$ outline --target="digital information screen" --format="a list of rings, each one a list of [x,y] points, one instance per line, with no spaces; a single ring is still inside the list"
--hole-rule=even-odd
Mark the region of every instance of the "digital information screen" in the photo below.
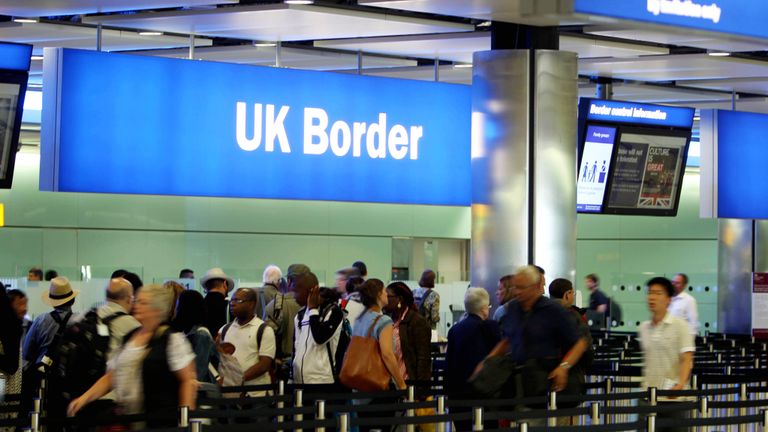
[[[613,175],[607,205],[607,209],[631,209],[674,210],[680,178],[680,172],[687,139],[683,137],[651,135],[627,133],[620,136]]]
[[[13,133],[15,125],[18,100],[21,86],[17,84],[5,83],[0,83],[0,179],[5,179],[9,172],[10,158],[15,156],[15,147],[12,141]],[[13,146],[14,153],[11,152]]]
[[[601,212],[613,150],[616,133],[616,128],[596,126],[588,126],[582,155],[577,184],[577,212]]]

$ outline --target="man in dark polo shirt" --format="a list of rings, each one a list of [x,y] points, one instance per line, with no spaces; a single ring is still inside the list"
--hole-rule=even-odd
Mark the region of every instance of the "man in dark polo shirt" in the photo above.
[[[525,266],[516,271],[511,285],[517,301],[510,304],[499,322],[504,339],[491,354],[505,352],[513,358],[518,365],[522,367],[521,377],[524,396],[544,396],[550,388],[557,392],[564,390],[567,384],[569,369],[578,362],[588,345],[587,340],[581,336],[568,313],[558,302],[542,296],[543,277],[534,266]]]

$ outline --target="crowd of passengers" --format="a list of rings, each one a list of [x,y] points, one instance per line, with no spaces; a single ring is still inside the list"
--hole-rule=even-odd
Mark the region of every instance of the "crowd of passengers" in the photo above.
[[[352,355],[346,356],[351,339],[374,338],[392,389],[405,389],[408,384],[423,384],[432,381],[431,342],[436,339],[440,297],[435,288],[436,272],[425,269],[414,291],[401,281],[385,285],[381,280],[367,277],[366,265],[359,261],[337,272],[335,288],[321,288],[317,277],[306,264],[292,264],[284,274],[276,265],[265,268],[262,288],[235,288],[234,280],[219,268],[210,269],[200,280],[205,296],[176,282],[144,285],[138,275],[122,270],[116,271],[107,285],[104,303],[81,315],[72,312],[78,293],[65,277],[52,277],[41,299],[53,309],[30,322],[27,318],[27,297],[22,291],[0,287],[0,371],[6,394],[20,394],[22,411],[30,407],[43,379],[55,380],[55,371],[62,372],[63,344],[76,328],[85,333],[88,319],[96,323],[93,331],[107,339],[104,372],[89,388],[56,392],[50,399],[48,411],[51,416],[88,416],[147,413],[148,421],[132,428],[175,426],[174,417],[156,419],[154,414],[175,413],[180,405],[195,408],[198,394],[217,395],[220,386],[258,386],[282,380],[302,385],[306,393],[336,393],[353,390],[343,385],[339,377]],[[499,306],[492,316],[489,294],[484,288],[468,288],[464,296],[465,316],[448,331],[444,382],[445,394],[454,399],[510,398],[543,395],[550,391],[571,394],[582,394],[585,374],[592,358],[592,342],[584,311],[574,306],[574,285],[567,279],[554,279],[549,285],[547,298],[544,270],[536,266],[525,266],[499,280],[496,295]],[[643,386],[670,389],[688,389],[694,344],[687,322],[667,312],[679,291],[668,279],[657,277],[648,282],[648,305],[652,319],[642,324],[639,333],[644,354]],[[254,400],[243,408],[256,408],[267,390],[255,389],[235,396]],[[603,306],[599,291],[590,287],[593,309]],[[456,430],[471,430],[470,422],[455,422]],[[184,269],[179,278],[195,278],[192,270]],[[572,424],[571,418],[558,418],[558,425]],[[95,349],[70,345],[69,351]],[[355,399],[359,405],[372,401]]]

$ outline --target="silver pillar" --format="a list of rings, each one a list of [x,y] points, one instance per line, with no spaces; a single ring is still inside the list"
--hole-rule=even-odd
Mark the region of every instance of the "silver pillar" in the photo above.
[[[739,333],[744,334],[751,333],[751,275],[753,263],[753,220],[727,219],[719,219],[718,252],[718,331],[725,333]]]
[[[498,278],[525,264],[534,263],[546,269],[548,281],[561,276],[573,280],[575,276],[576,220],[575,200],[576,192],[577,59],[574,53],[543,50],[497,50],[475,53],[473,62],[472,133],[473,204],[472,209],[472,284],[493,291],[497,285]]]

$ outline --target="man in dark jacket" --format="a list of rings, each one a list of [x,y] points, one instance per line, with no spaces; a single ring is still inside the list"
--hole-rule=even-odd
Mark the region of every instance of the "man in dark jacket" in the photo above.
[[[448,343],[446,357],[445,388],[450,399],[468,399],[480,397],[467,381],[479,364],[501,340],[501,333],[497,322],[488,319],[490,312],[490,298],[487,291],[482,288],[468,288],[464,300],[466,317],[458,323],[451,327],[448,333]],[[459,431],[471,430],[471,421],[463,421],[456,424]],[[458,412],[454,407],[451,412]]]
[[[205,299],[205,305],[206,315],[204,325],[214,337],[218,334],[220,328],[228,322],[228,313],[229,305],[227,299],[227,295],[234,287],[234,283],[233,279],[226,275],[221,268],[211,268],[200,280],[202,286],[206,292]]]

